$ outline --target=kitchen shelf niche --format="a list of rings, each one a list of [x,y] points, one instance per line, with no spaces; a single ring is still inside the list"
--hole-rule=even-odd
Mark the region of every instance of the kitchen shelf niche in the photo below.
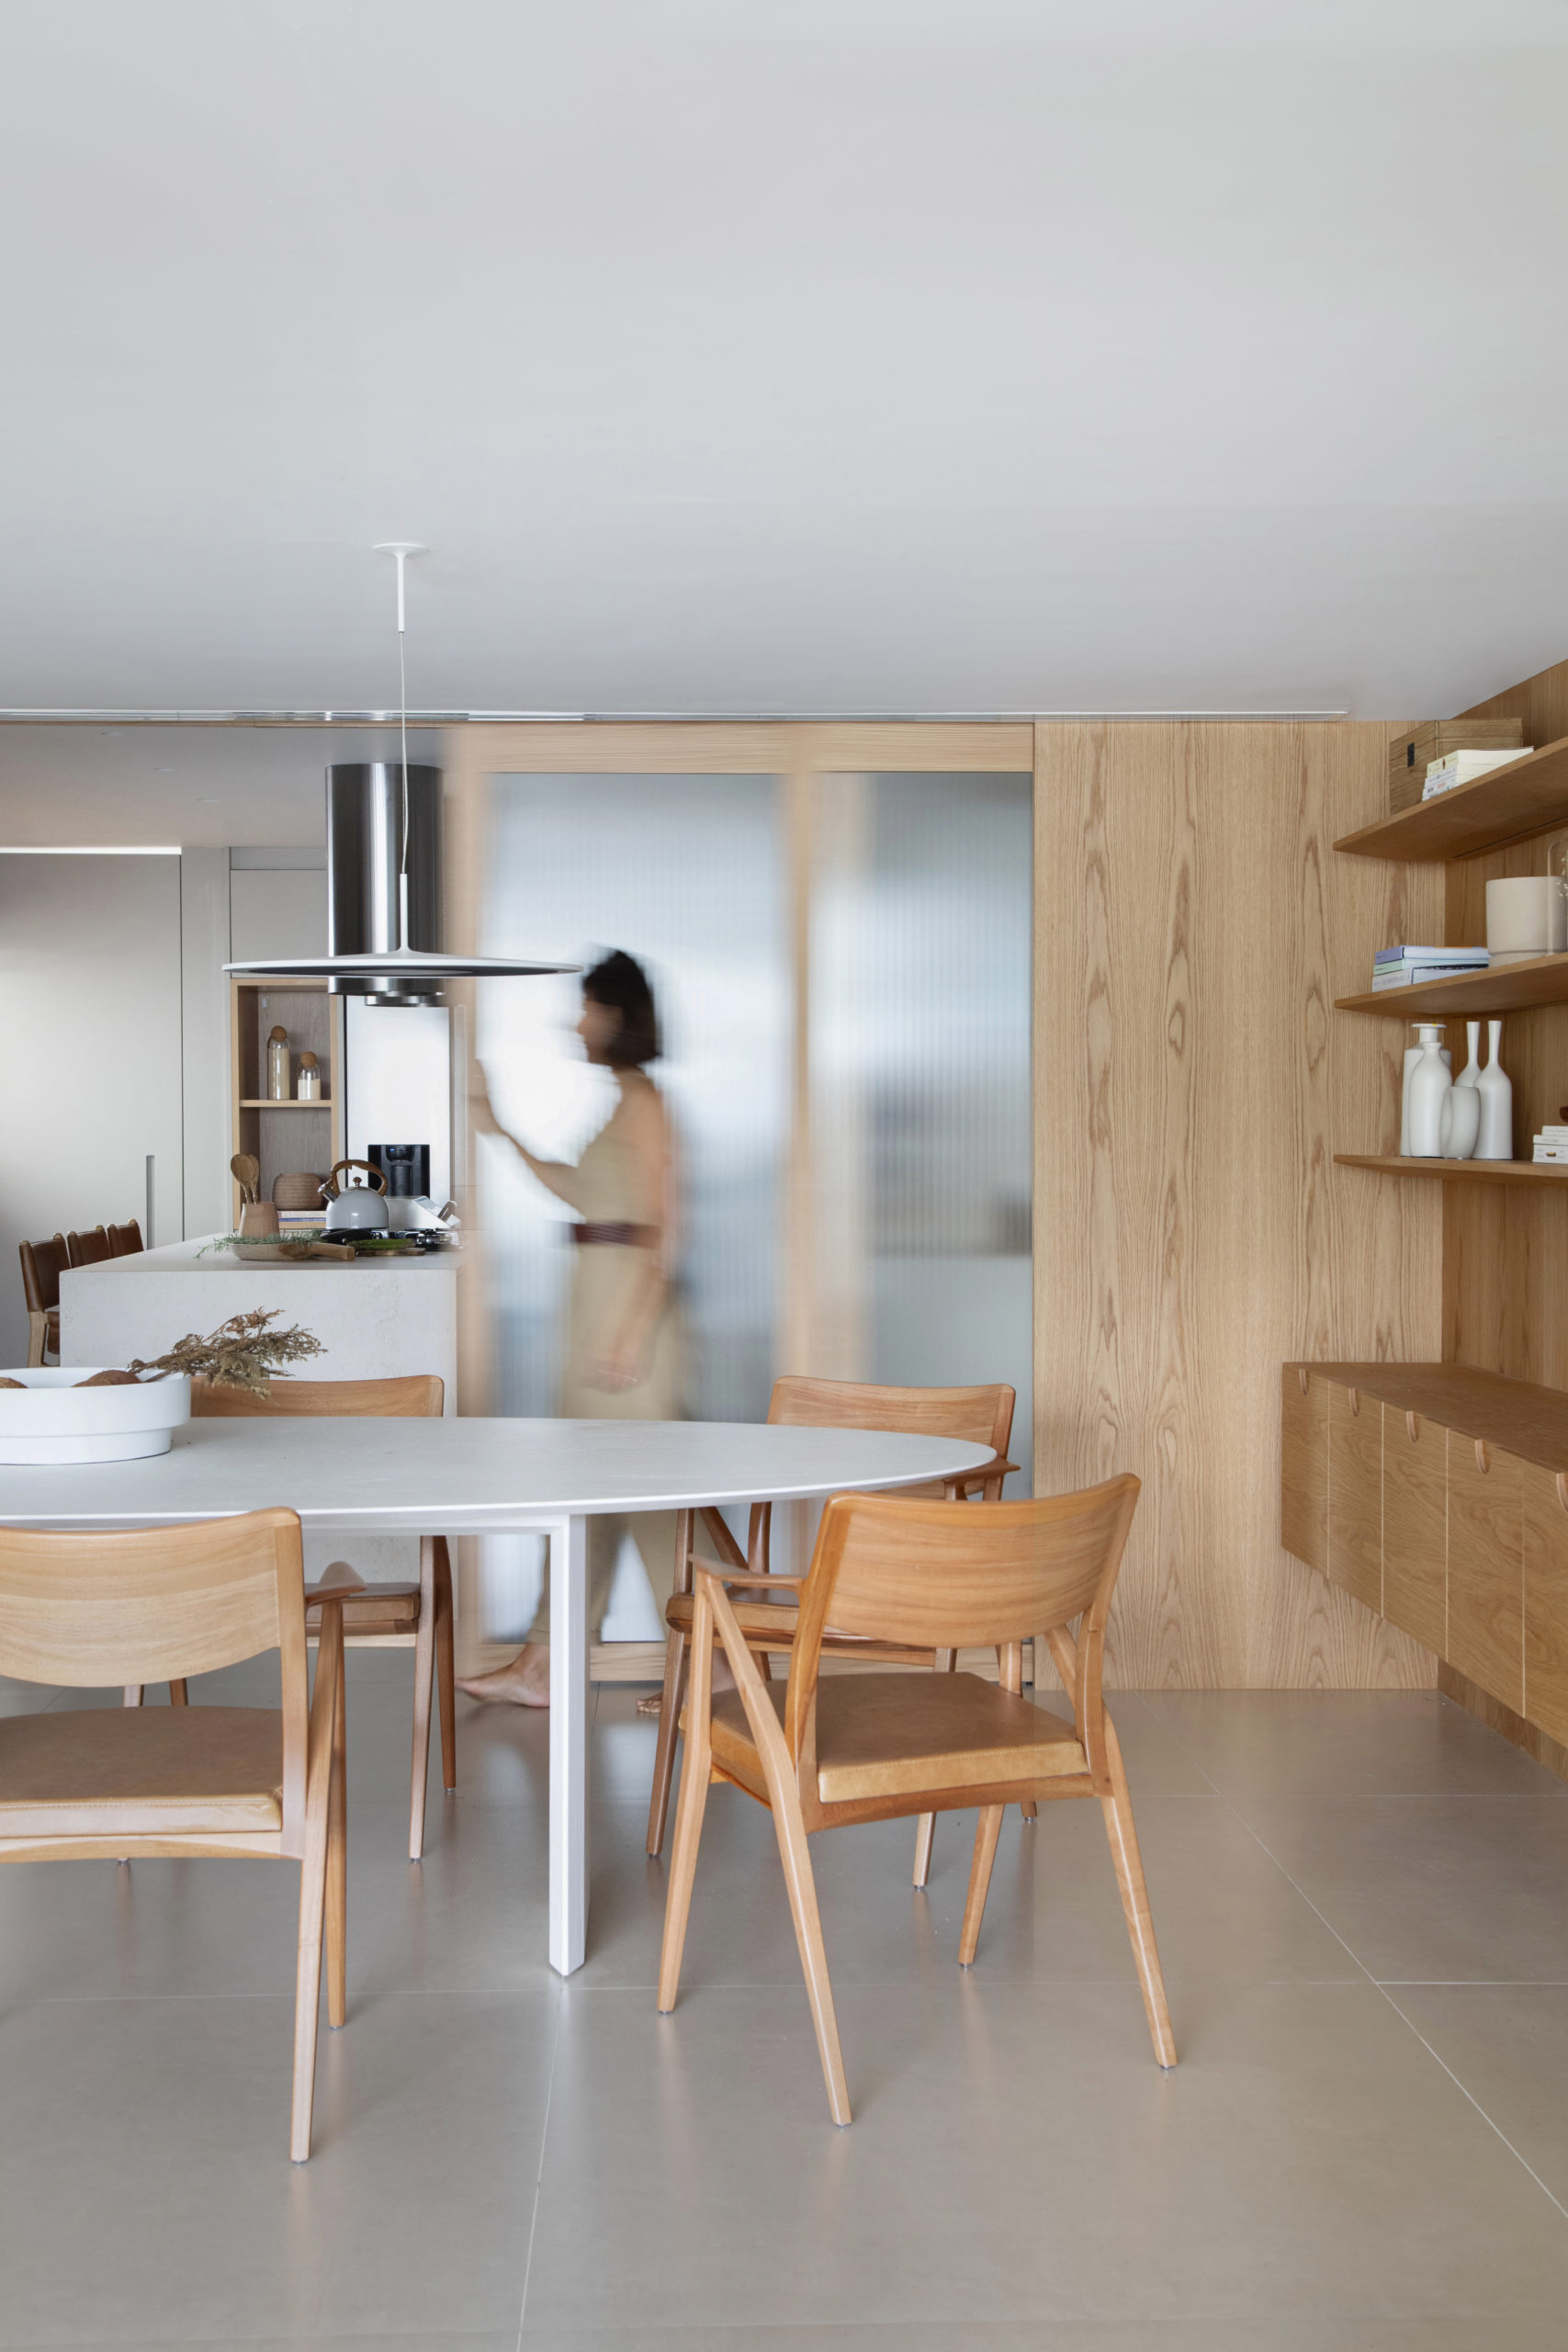
[[[275,1179],[280,1174],[310,1172],[323,1177],[345,1151],[341,1104],[344,1031],[342,1001],[330,994],[325,980],[248,977],[231,978],[231,1150],[254,1156],[260,1163],[259,1197],[269,1202]],[[328,1092],[321,1102],[276,1101],[262,1095],[267,1034],[274,1025],[282,1025],[288,1034],[291,1086],[296,1082],[300,1052],[314,1050],[321,1065]],[[232,1193],[232,1224],[238,1226],[240,1201],[237,1182]],[[297,1114],[280,1120],[276,1114]]]

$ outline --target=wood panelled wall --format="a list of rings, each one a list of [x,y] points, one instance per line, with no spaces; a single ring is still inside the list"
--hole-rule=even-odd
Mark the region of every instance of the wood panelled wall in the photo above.
[[[1444,915],[1442,870],[1331,857],[1332,840],[1386,811],[1386,726],[1355,723],[1043,722],[1036,728],[1035,1388],[1037,1486],[1048,1491],[1133,1468],[1145,1483],[1114,1614],[1112,1672],[1123,1687],[1427,1686],[1436,1679],[1431,1655],[1280,1549],[1280,1364],[1290,1358],[1436,1359],[1441,1342],[1441,1187],[1334,1167],[1332,1152],[1397,1147],[1400,1034],[1391,1023],[1332,1013],[1333,998],[1366,987],[1376,947],[1436,935]]]
[[[1459,1184],[1444,1186],[1444,1355],[1455,1361],[1568,1390],[1568,1200],[1549,1193]],[[1501,1058],[1514,1083],[1515,1157],[1529,1159],[1533,1135],[1544,1122],[1556,1122],[1568,1097],[1568,1023],[1559,1007],[1512,1013],[1504,1023]],[[1565,829],[1558,826],[1489,855],[1457,863],[1447,870],[1446,939],[1456,944],[1485,944],[1485,884],[1488,878],[1548,872],[1548,844]],[[1519,717],[1525,741],[1539,748],[1568,735],[1568,662],[1560,663],[1459,716],[1469,718]],[[1457,1025],[1450,1036],[1458,1067],[1462,1057],[1464,1030]]]

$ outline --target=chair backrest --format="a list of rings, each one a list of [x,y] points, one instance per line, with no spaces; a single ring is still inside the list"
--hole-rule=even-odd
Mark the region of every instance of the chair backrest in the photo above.
[[[1003,1384],[967,1387],[923,1387],[874,1385],[785,1374],[774,1382],[768,1419],[771,1423],[797,1426],[840,1427],[944,1436],[990,1445],[995,1453],[1005,1454],[1010,1441],[1015,1399],[1013,1387]]]
[[[114,1254],[109,1234],[103,1224],[85,1233],[71,1230],[66,1237],[68,1265],[73,1268],[105,1262]]]
[[[1098,1686],[1104,1627],[1141,1484],[1125,1473],[1092,1489],[1029,1500],[972,1504],[854,1495],[837,1496],[825,1506],[815,1552],[801,1596],[799,1626],[791,1666],[787,1724],[795,1753],[815,1687],[824,1629],[929,1649],[1012,1645],[1065,1628],[1082,1616],[1078,1644]]]
[[[333,1416],[423,1418],[440,1418],[444,1408],[444,1382],[439,1375],[412,1375],[365,1380],[302,1381],[276,1375],[265,1396],[226,1385],[214,1386],[202,1378],[192,1382],[191,1410],[193,1418],[264,1416],[285,1417]]]
[[[32,1682],[96,1688],[173,1680],[209,1672],[274,1648],[282,1652],[284,1835],[290,1835],[303,1817],[308,1714],[308,1680],[300,1521],[293,1510],[274,1508],[209,1521],[123,1532],[73,1533],[0,1527],[0,1674]]]
[[[143,1242],[139,1221],[133,1218],[125,1225],[111,1225],[107,1227],[111,1256],[116,1258],[142,1253]]]
[[[66,1238],[58,1233],[50,1239],[34,1242],[24,1241],[18,1246],[27,1309],[31,1314],[57,1308],[60,1302],[60,1275],[68,1263]]]

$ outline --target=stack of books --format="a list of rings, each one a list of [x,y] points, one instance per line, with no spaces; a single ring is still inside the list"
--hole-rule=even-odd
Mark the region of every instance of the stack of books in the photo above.
[[[1377,952],[1374,960],[1373,991],[1438,979],[1453,978],[1486,969],[1490,959],[1486,948],[1428,946],[1396,946]]]
[[[280,1232],[307,1235],[323,1230],[325,1226],[325,1204],[310,1210],[298,1210],[279,1209],[278,1215]]]
[[[1422,798],[1430,798],[1455,787],[1471,782],[1504,764],[1531,755],[1533,746],[1508,750],[1471,750],[1452,752],[1441,759],[1427,764]]]
[[[1568,1125],[1556,1125],[1546,1126],[1534,1137],[1533,1162],[1568,1165]]]

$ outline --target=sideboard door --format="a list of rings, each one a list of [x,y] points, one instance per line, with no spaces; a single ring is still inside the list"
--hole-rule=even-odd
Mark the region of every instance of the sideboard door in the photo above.
[[[1391,1406],[1385,1408],[1383,1433],[1383,1609],[1388,1618],[1439,1656],[1447,1655],[1447,1537],[1446,1428]]]
[[[1382,1611],[1382,1473],[1383,1408],[1379,1400],[1337,1385],[1329,1385],[1328,1577],[1371,1610]]]

